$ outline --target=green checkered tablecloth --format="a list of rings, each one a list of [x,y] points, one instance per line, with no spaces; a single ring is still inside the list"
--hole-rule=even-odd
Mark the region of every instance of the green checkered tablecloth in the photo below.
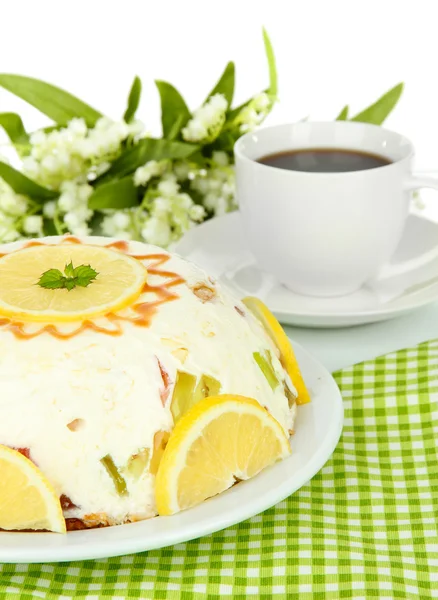
[[[437,450],[438,428],[438,340],[345,369],[335,375],[345,401],[345,426],[341,440],[333,456],[312,481],[286,500],[261,515],[211,536],[165,549],[107,560],[38,565],[0,565],[0,598],[27,600],[39,598],[47,600],[153,599],[198,600],[206,598],[317,599],[421,599],[438,598],[438,461]]]

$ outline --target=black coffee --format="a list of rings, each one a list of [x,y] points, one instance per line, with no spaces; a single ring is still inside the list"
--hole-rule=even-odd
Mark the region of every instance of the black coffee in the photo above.
[[[316,148],[312,149],[305,149],[291,150],[268,155],[261,158],[256,161],[262,164],[282,169],[307,172],[324,173],[346,172],[366,170],[375,168],[390,164],[392,161],[385,157],[379,155],[353,150],[348,150],[328,148]]]

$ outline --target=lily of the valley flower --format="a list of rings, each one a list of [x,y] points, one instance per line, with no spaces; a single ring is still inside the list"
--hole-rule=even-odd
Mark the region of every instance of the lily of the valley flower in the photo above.
[[[197,142],[210,143],[216,139],[220,132],[225,121],[225,116],[228,105],[226,100],[223,94],[215,94],[209,98],[207,102],[194,112],[193,117],[182,130],[183,139],[189,142]]]

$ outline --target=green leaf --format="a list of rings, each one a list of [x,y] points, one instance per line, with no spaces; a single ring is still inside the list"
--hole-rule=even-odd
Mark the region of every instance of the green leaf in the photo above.
[[[163,137],[170,139],[175,139],[183,127],[184,127],[191,116],[190,112],[183,98],[173,85],[164,81],[156,80],[155,83],[160,94],[161,110],[161,117]]]
[[[36,283],[41,287],[48,289],[56,289],[64,287],[62,280],[65,279],[61,271],[57,269],[49,269],[41,275],[40,280]]]
[[[76,286],[86,287],[96,279],[98,272],[89,265],[81,265],[74,268],[73,271],[73,280]],[[67,268],[65,272],[67,276]]]
[[[66,276],[69,277],[74,277],[75,273],[73,272],[75,271],[73,265],[72,261],[68,264],[66,264],[64,271]]]
[[[12,74],[0,74],[0,86],[1,86],[22,99],[59,124],[65,124],[72,119],[76,117],[84,119],[89,126],[94,126],[95,123],[102,115],[92,107],[65,91],[51,84],[29,77]]]
[[[273,98],[277,98],[278,88],[277,73],[275,57],[272,45],[269,37],[267,32],[265,28],[263,28],[263,37],[265,48],[266,55],[268,63],[269,77],[270,83],[268,92]]]
[[[374,103],[351,119],[351,121],[355,121],[381,125],[395,107],[402,93],[404,84],[400,83],[394,87],[382,96]]]
[[[70,291],[76,287],[76,284],[74,280],[73,279],[69,279],[64,277],[62,281],[62,286],[58,286],[64,288],[65,288],[69,291]]]
[[[41,287],[52,290],[57,289],[66,289],[70,291],[78,286],[83,287],[88,287],[96,278],[98,274],[90,265],[81,265],[75,268],[73,267],[73,263],[71,262],[65,265],[64,274],[58,269],[50,269],[42,274],[37,284]]]
[[[233,99],[234,94],[235,80],[235,67],[234,62],[228,62],[220,78],[217,83],[213,89],[207,97],[206,101],[212,96],[219,93],[224,95],[227,101],[229,107],[230,107]]]
[[[129,208],[138,205],[138,194],[131,177],[125,177],[125,178],[107,183],[97,188],[91,195],[88,201],[89,208],[93,210],[110,209],[118,209]]]
[[[270,84],[268,88],[262,91],[271,97],[271,101],[275,101],[277,97],[278,88],[276,64],[275,57],[270,39],[265,29],[263,27],[263,38],[265,47],[265,51],[268,63]],[[233,109],[228,111],[226,121],[226,123],[231,124],[238,117],[240,112],[245,108],[253,101],[253,96],[250,99]]]
[[[151,160],[176,159],[183,159],[189,156],[198,149],[197,145],[163,139],[150,138],[146,138],[139,141],[135,146],[124,151],[112,164],[109,170],[99,178],[97,182],[99,185],[116,177],[120,178],[132,173],[139,167]]]
[[[43,202],[47,200],[55,198],[59,195],[58,192],[45,188],[36,183],[6,163],[0,161],[0,176],[16,193],[29,196],[37,202]]]
[[[181,112],[180,114],[174,122],[167,136],[167,140],[171,141],[178,137],[179,134],[184,124],[186,123],[184,115]]]
[[[337,117],[336,118],[337,121],[341,121],[349,119],[348,118],[349,107],[347,104],[341,111]]]
[[[127,108],[124,114],[124,120],[126,123],[130,123],[134,117],[139,105],[142,87],[140,77],[136,76],[132,84],[129,95]]]
[[[29,137],[25,130],[23,123],[19,115],[15,113],[0,113],[0,125],[6,132],[12,143],[17,146],[23,146],[29,144]]]

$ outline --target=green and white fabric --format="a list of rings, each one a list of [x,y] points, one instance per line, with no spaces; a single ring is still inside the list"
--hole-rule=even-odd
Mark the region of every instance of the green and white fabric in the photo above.
[[[335,375],[345,400],[345,426],[341,440],[333,456],[313,480],[284,502],[252,519],[213,535],[165,549],[107,560],[38,565],[0,565],[0,598],[10,600],[125,599],[129,598],[199,600],[205,598],[316,599],[421,599],[438,598],[438,461],[437,450],[438,428],[438,342],[429,342],[412,349],[402,351],[345,369]]]

